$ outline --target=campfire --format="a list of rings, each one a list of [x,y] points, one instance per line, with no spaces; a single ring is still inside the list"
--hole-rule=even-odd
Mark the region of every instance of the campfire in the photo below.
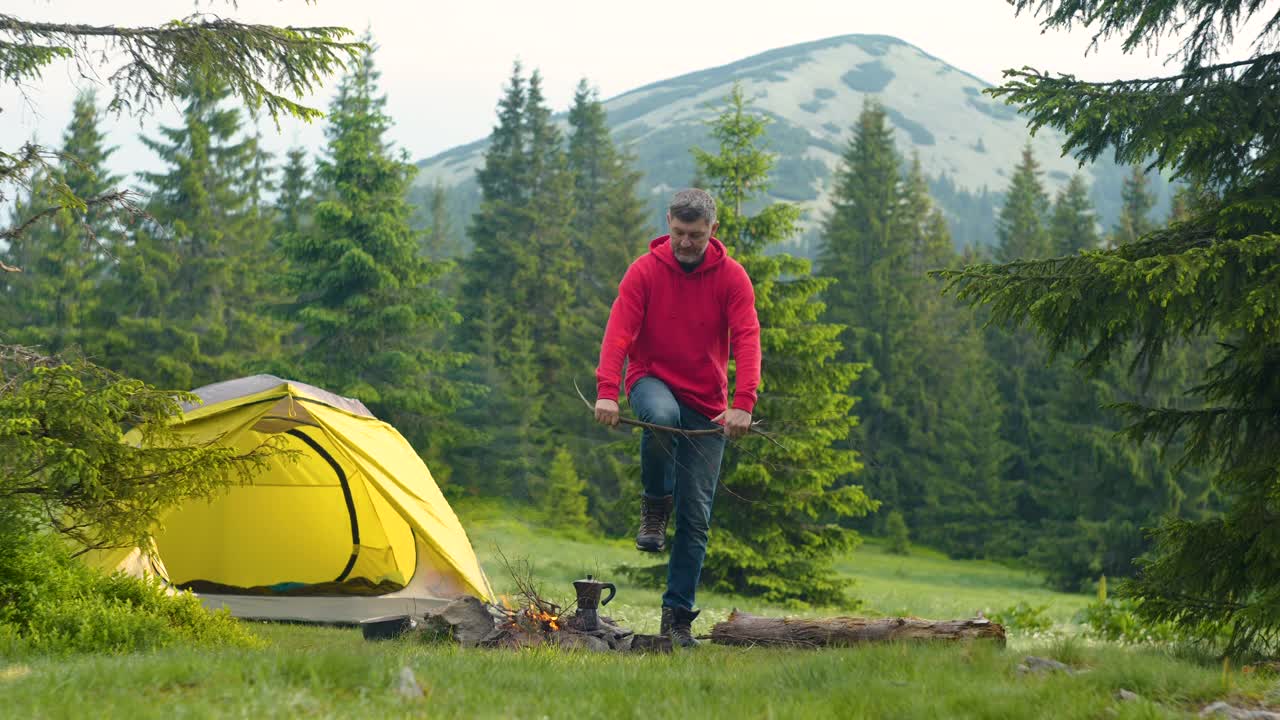
[[[518,569],[499,553],[517,589],[512,595],[501,596],[498,603],[489,603],[472,596],[464,596],[418,618],[399,616],[372,619],[361,624],[367,639],[382,639],[411,632],[456,642],[465,647],[515,648],[548,645],[596,651],[649,652],[670,652],[671,640],[663,636],[639,635],[617,623],[613,618],[600,615],[599,610],[613,599],[617,589],[613,584],[596,580],[590,575],[573,583],[577,598],[566,608],[546,599],[536,586],[526,562]]]
[[[646,652],[668,652],[671,648],[670,639],[663,637],[637,634],[608,617],[577,612],[566,612],[546,601],[524,603],[514,606],[507,599],[501,604],[486,603],[473,596],[465,596],[449,603],[437,611],[425,613],[421,622],[411,619],[406,624],[403,618],[383,618],[365,623],[365,636],[371,638],[388,636],[392,633],[380,634],[378,628],[389,622],[400,622],[396,634],[419,633],[427,637],[456,642],[464,647],[504,648],[509,649],[547,645],[595,651]]]
[[[519,628],[528,632],[536,632],[553,633],[559,631],[559,615],[553,615],[544,610],[539,610],[531,605],[522,611],[512,614],[511,625],[515,628]]]
[[[507,620],[499,625],[505,629],[516,630],[528,633],[539,633],[556,632],[560,630],[559,615],[537,607],[531,604],[523,608],[516,610],[506,609]]]

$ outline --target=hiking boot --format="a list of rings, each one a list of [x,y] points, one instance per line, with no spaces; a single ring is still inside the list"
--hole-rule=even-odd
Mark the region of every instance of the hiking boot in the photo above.
[[[660,552],[664,549],[665,545],[667,523],[674,504],[674,497],[670,495],[659,497],[642,494],[642,520],[636,539],[636,549],[647,552]]]
[[[691,623],[697,618],[700,612],[681,608],[663,607],[662,611],[660,634],[670,637],[674,646],[685,648],[691,648],[699,646],[700,642],[692,636]]]

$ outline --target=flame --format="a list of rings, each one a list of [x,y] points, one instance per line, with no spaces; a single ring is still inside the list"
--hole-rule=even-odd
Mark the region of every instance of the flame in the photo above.
[[[553,631],[559,631],[558,617],[545,611],[531,603],[523,610],[522,614],[536,627]]]

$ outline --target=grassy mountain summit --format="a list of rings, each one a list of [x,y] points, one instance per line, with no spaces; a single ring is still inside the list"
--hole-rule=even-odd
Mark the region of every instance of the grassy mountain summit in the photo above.
[[[994,212],[1029,135],[1024,119],[1010,107],[981,93],[990,84],[896,38],[880,35],[847,35],[772,50],[723,66],[694,72],[629,91],[604,102],[615,138],[633,152],[653,202],[655,223],[661,219],[661,205],[671,190],[688,184],[695,173],[689,147],[710,145],[706,121],[735,81],[741,83],[755,110],[773,118],[768,130],[769,148],[780,156],[774,170],[771,200],[799,202],[805,211],[803,243],[807,246],[829,206],[831,175],[866,98],[875,97],[885,107],[902,154],[918,153],[933,194],[946,213],[958,244],[990,244],[994,237]],[[487,139],[460,146],[419,162],[418,183],[429,186],[439,181],[447,187],[458,221],[467,222],[478,198],[474,172],[481,165]],[[1127,171],[1108,160],[1084,168],[1103,227],[1110,228],[1118,217],[1122,183]],[[1030,140],[1043,169],[1046,188],[1054,194],[1078,168],[1075,159],[1061,156],[1062,136],[1044,130]],[[1152,177],[1161,213],[1167,206],[1167,183]]]

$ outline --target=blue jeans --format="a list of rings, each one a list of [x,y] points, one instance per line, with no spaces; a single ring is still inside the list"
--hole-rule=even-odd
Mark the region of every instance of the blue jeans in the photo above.
[[[705,556],[711,512],[726,440],[723,434],[690,437],[644,428],[641,442],[641,475],[645,494],[655,498],[674,494],[675,533],[668,564],[667,588],[662,601],[664,607],[694,608],[695,595]],[[702,414],[679,402],[664,382],[654,377],[643,377],[633,385],[628,395],[629,403],[639,420],[688,430],[717,429],[721,427]]]

